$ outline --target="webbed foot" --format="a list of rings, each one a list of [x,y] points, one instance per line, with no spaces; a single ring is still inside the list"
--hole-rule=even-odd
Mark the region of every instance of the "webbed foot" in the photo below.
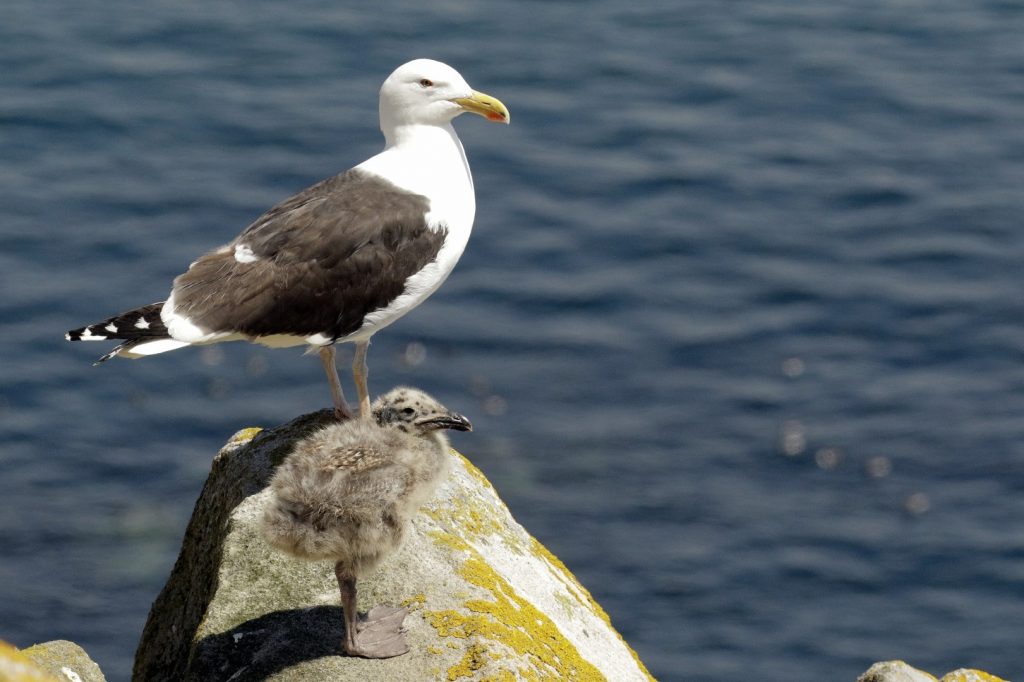
[[[379,659],[394,657],[407,653],[409,649],[402,626],[405,617],[408,613],[407,609],[398,607],[376,606],[368,613],[365,619],[358,622],[353,637],[346,637],[344,649],[348,655]]]

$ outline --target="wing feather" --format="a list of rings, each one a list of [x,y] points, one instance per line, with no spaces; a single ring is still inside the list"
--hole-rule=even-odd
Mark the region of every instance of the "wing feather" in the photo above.
[[[366,314],[386,306],[403,292],[406,280],[436,258],[447,234],[445,228],[434,229],[425,222],[430,203],[425,197],[405,192],[385,180],[360,171],[352,170],[319,183],[269,210],[229,244],[199,258],[188,271],[176,278],[174,286],[175,312],[206,331],[240,333],[251,337],[284,334],[303,336],[324,334],[335,340],[359,329]],[[236,248],[244,248],[251,257],[236,259]]]

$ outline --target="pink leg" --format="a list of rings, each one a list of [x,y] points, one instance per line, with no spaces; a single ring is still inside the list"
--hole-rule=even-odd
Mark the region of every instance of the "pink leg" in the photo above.
[[[334,406],[335,414],[339,421],[349,420],[353,417],[352,411],[345,400],[342,389],[335,362],[336,352],[334,346],[332,345],[320,348],[319,355],[329,382]]]
[[[368,369],[366,360],[369,343],[369,341],[357,342],[353,362],[353,374],[359,399],[360,415],[362,419],[370,419],[370,404],[368,386]]]

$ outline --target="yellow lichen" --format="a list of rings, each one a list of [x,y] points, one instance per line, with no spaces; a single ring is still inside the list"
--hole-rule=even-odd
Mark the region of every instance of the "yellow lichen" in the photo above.
[[[472,674],[484,667],[488,661],[488,655],[487,648],[480,644],[473,644],[466,648],[463,658],[453,666],[448,669],[447,674],[447,679],[451,682],[462,677],[472,677]]]
[[[480,660],[484,652],[496,673],[485,671],[485,680],[504,680],[508,674],[521,679],[547,679],[590,680],[604,679],[600,672],[587,661],[546,615],[517,595],[505,579],[486,563],[474,547],[497,541],[508,549],[524,555],[531,554],[547,564],[550,573],[565,586],[565,593],[558,592],[555,597],[569,615],[581,607],[600,617],[616,635],[632,656],[639,670],[650,680],[654,679],[633,650],[612,627],[608,616],[565,566],[539,542],[515,524],[509,522],[509,513],[482,472],[453,450],[475,483],[470,489],[422,510],[446,532],[431,533],[437,543],[469,555],[459,571],[464,579],[494,596],[494,601],[480,600],[471,595],[465,597],[465,610],[424,611],[423,615],[435,628],[440,636],[460,640],[479,637],[497,644],[474,652],[474,657],[465,657],[450,670],[450,679],[469,676],[469,663]],[[503,666],[495,663],[502,657],[510,659]]]
[[[946,674],[941,680],[941,682],[1007,682],[996,676],[982,671],[970,669],[961,669]]]
[[[516,677],[512,672],[506,669],[503,669],[498,672],[496,676],[485,677],[481,682],[516,682]]]
[[[427,505],[422,512],[442,526],[453,530],[458,529],[460,535],[476,542],[486,541],[493,536],[499,536],[510,549],[519,553],[526,552],[522,540],[505,522],[507,514],[500,513],[504,508],[497,495],[482,473],[464,458],[453,450],[463,464],[466,471],[475,479],[481,482],[480,488],[490,492],[493,498],[488,500],[477,493],[453,497],[440,504]]]
[[[511,513],[484,474],[466,458],[456,452],[467,474],[481,485],[477,487],[483,491],[483,495],[475,495],[470,500],[460,500],[462,505],[469,508],[471,516],[477,524],[479,531],[473,534],[475,539],[481,539],[486,535],[498,535],[509,550],[524,555],[529,549],[524,543],[525,533],[515,524],[508,524],[507,519],[511,518]]]
[[[490,482],[479,468],[474,465],[470,460],[453,449],[450,451],[457,456],[462,462],[466,470],[472,477],[478,481],[485,490],[489,490],[497,494],[495,490]]]
[[[426,601],[426,595],[423,593],[419,593],[411,597],[401,601],[401,605],[412,611],[422,608]]]
[[[453,549],[461,551],[470,551],[472,549],[468,543],[459,537],[450,533],[436,531],[430,534],[436,541]]]
[[[476,640],[467,649],[463,659],[448,670],[448,680],[468,677],[488,664],[498,668],[494,674],[504,671],[517,674],[525,679],[590,681],[605,679],[599,670],[581,656],[578,650],[561,632],[548,616],[517,594],[512,586],[486,562],[478,552],[465,541],[449,534],[436,532],[434,536],[437,541],[468,554],[458,572],[469,583],[486,591],[493,599],[469,599],[464,604],[465,612],[458,610],[424,611],[424,616],[441,637]],[[490,677],[497,681],[503,677]]]
[[[263,430],[261,427],[249,427],[236,432],[228,441],[224,447],[229,448],[237,447],[250,441],[259,433]]]
[[[593,598],[587,589],[580,583],[566,566],[540,542],[531,536],[530,540],[533,553],[541,557],[549,563],[553,569],[552,573],[567,586],[568,593],[576,598],[582,606],[592,611],[607,624],[608,628],[615,634],[630,653],[640,670],[651,680],[655,679],[650,673],[637,654],[612,625],[610,618],[600,605]]]
[[[41,669],[27,656],[5,641],[0,640],[0,680],[7,682],[57,682],[55,678]]]

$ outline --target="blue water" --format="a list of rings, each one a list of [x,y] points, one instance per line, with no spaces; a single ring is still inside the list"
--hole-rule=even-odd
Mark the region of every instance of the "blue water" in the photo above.
[[[509,127],[466,116],[456,122],[474,169],[479,203],[475,234],[453,277],[429,302],[376,338],[370,354],[372,390],[412,382],[469,415],[477,428],[454,443],[484,469],[520,521],[573,569],[660,680],[852,680],[874,660],[899,657],[935,673],[972,665],[1007,678],[1024,678],[1024,224],[1024,4],[1005,1],[758,0],[730,2],[383,2],[356,8],[328,1],[104,2],[6,0],[0,8],[0,462],[0,637],[19,645],[65,637],[84,645],[113,680],[125,679],[147,611],[168,573],[214,452],[239,427],[277,424],[328,403],[327,386],[313,357],[237,344],[90,367],[107,345],[64,343],[64,330],[165,296],[171,279],[197,255],[226,241],[272,203],[379,150],[375,92],[390,69],[412,57],[429,56],[454,64],[476,88],[500,97],[513,112]]]

